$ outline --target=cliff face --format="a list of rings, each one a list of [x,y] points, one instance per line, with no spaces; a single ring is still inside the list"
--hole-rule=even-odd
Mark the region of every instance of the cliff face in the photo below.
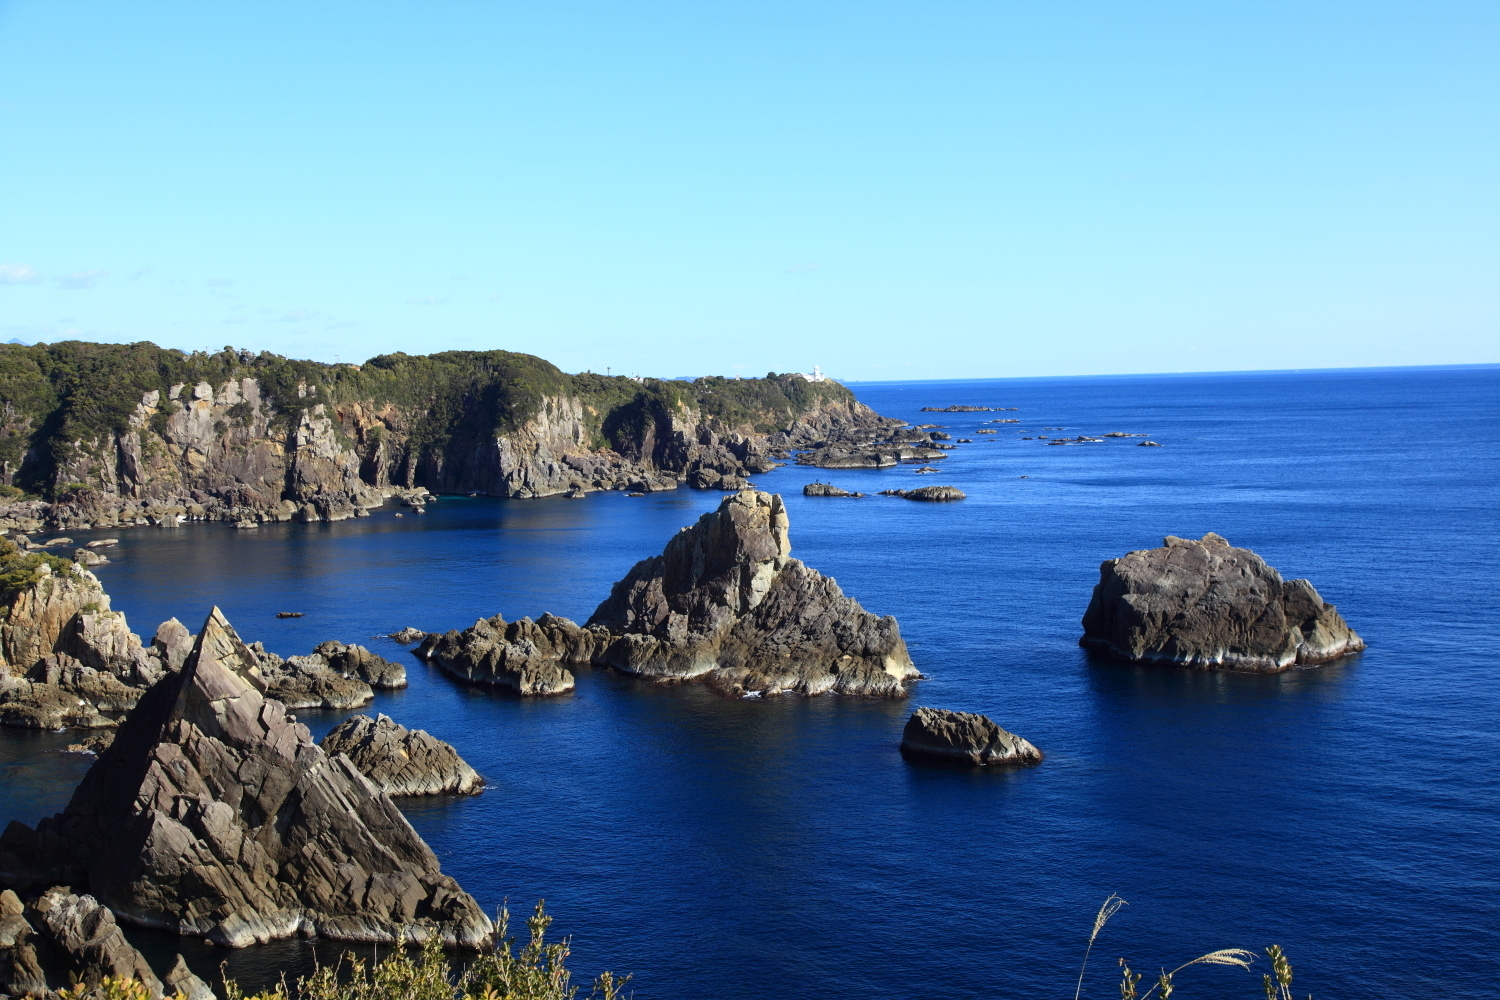
[[[541,359],[502,351],[378,357],[362,366],[326,365],[234,351],[186,355],[147,344],[101,345],[72,342],[47,346],[0,345],[0,494],[0,528],[74,528],[211,519],[242,521],[345,519],[394,496],[419,501],[422,492],[477,492],[523,499],[581,490],[738,486],[747,475],[770,468],[792,448],[827,447],[899,425],[868,410],[837,382],[811,383],[795,375],[739,380],[707,378],[688,383],[564,374]]]

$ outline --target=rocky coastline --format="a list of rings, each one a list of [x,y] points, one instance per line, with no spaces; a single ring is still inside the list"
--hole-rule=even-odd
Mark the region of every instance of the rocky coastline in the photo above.
[[[361,366],[320,364],[234,350],[189,355],[148,345],[65,344],[0,346],[8,374],[0,380],[0,527],[28,532],[223,521],[243,528],[276,521],[337,521],[360,516],[391,500],[419,509],[439,493],[475,493],[514,498],[577,495],[604,489],[646,493],[680,487],[737,490],[799,449],[827,454],[880,441],[893,448],[903,422],[880,417],[835,381],[811,383],[797,375],[684,382],[564,374],[540,358],[503,351],[381,356]]]
[[[1101,563],[1100,578],[1083,618],[1084,633],[1079,645],[1126,661],[1170,663],[1205,670],[1231,670],[1269,673],[1330,662],[1365,649],[1365,643],[1306,579],[1286,580],[1251,550],[1233,547],[1225,538],[1211,532],[1196,540],[1167,536],[1161,548],[1135,551]]]

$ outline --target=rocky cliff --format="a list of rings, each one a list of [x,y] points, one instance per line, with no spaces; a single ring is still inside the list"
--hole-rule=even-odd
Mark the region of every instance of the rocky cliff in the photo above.
[[[470,896],[441,871],[437,859],[391,801],[343,755],[327,756],[279,702],[266,697],[257,659],[215,608],[205,623],[185,664],[153,685],[85,776],[64,811],[31,829],[13,821],[0,839],[0,882],[16,886],[58,883],[85,889],[123,920],[236,947],[300,934],[345,940],[385,942],[439,940],[450,946],[478,947],[490,941],[493,925]]]
[[[477,492],[519,498],[608,489],[737,488],[795,448],[821,449],[888,436],[901,422],[880,418],[835,382],[812,383],[795,374],[754,379],[701,378],[692,383],[565,374],[539,358],[502,351],[380,356],[360,365],[325,365],[242,351],[184,354],[147,344],[109,345],[69,342],[52,345],[0,345],[0,495],[0,528],[79,528],[216,519],[252,524],[276,520],[341,520],[394,497],[419,504],[427,492]]]
[[[1136,551],[1101,564],[1100,578],[1083,619],[1082,645],[1129,661],[1167,661],[1197,668],[1271,672],[1327,662],[1365,649],[1365,643],[1305,579],[1286,581],[1251,550],[1234,547],[1220,535],[1210,533],[1197,540],[1167,536],[1162,548]]]

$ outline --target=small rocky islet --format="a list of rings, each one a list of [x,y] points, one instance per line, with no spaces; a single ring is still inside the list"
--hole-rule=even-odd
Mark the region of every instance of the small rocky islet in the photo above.
[[[1270,673],[1331,662],[1365,649],[1364,641],[1306,579],[1286,580],[1253,551],[1236,547],[1212,531],[1198,540],[1167,536],[1161,548],[1137,551],[1101,563],[1099,580],[1083,618],[1080,645],[1118,659],[1134,662],[1164,662],[1204,670],[1231,670]]]

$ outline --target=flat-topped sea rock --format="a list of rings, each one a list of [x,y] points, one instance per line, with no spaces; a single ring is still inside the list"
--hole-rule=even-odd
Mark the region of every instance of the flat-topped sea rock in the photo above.
[[[1167,536],[1161,548],[1136,551],[1101,564],[1100,578],[1083,619],[1081,645],[1125,660],[1170,662],[1197,668],[1273,672],[1328,662],[1364,649],[1366,644],[1304,578],[1287,581],[1252,551],[1234,547],[1220,535],[1210,533],[1197,540]]]
[[[956,487],[935,485],[909,490],[901,490],[897,489],[881,491],[881,495],[890,496],[919,501],[940,502],[966,499],[966,494]]]
[[[748,490],[731,497],[672,538],[661,555],[641,561],[617,584],[586,625],[596,644],[591,660],[629,673],[662,679],[703,680],[728,693],[837,693],[899,697],[919,674],[912,664],[895,618],[872,615],[843,593],[838,584],[790,556],[789,520],[781,496]]]
[[[343,755],[327,756],[279,702],[268,697],[258,658],[214,608],[182,667],[156,682],[124,720],[112,745],[100,753],[63,811],[32,829],[13,821],[0,838],[0,883],[21,887],[62,884],[90,894],[122,920],[235,947],[298,935],[373,942],[438,940],[449,946],[480,947],[490,942],[494,927],[470,895],[442,872],[436,857],[392,802]]]
[[[901,749],[906,753],[926,757],[979,765],[1012,764],[1032,764],[1042,760],[1042,753],[1027,740],[1007,731],[983,715],[922,707],[914,712],[904,727]]]
[[[382,791],[391,796],[423,796],[445,794],[479,794],[485,782],[459,755],[452,746],[422,730],[408,730],[382,713],[374,718],[364,715],[353,716],[331,730],[319,743],[326,754],[343,754]]]
[[[820,482],[804,485],[803,494],[810,497],[814,496],[852,498],[862,498],[864,494],[855,492],[851,492],[832,485]]]

